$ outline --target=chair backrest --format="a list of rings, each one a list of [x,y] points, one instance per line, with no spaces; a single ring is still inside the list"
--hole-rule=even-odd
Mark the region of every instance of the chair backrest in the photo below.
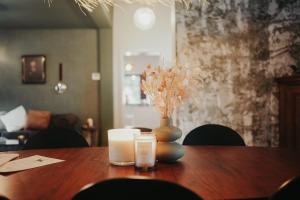
[[[281,200],[296,199],[300,199],[300,176],[297,176],[287,181],[281,185],[277,192],[274,193],[270,198],[270,200]]]
[[[75,130],[79,132],[81,132],[80,131],[82,124],[78,116],[72,113],[67,113],[65,114],[52,114],[50,119],[49,128],[53,129],[56,128],[60,128],[64,129]]]
[[[245,146],[244,140],[242,138],[237,132],[232,129],[231,128],[220,125],[214,124],[207,124],[202,126],[201,126],[194,129],[186,136],[183,142],[183,145],[216,145]]]
[[[57,128],[52,128],[54,129],[48,129],[41,131],[34,135],[30,137],[26,143],[23,148],[24,150],[31,149],[39,149],[54,148],[58,148],[79,147],[88,147],[88,144],[82,135],[78,134],[77,132],[73,130]]]
[[[190,190],[184,187],[177,184],[165,181],[153,179],[147,179],[125,178],[120,178],[116,179],[110,179],[99,182],[82,190],[73,197],[73,200],[87,200],[85,199],[93,200],[100,199],[101,196],[104,199],[117,199],[144,200],[165,199],[180,200],[184,199],[189,200],[199,200],[203,199]]]
[[[9,200],[7,197],[0,194],[0,200]]]
[[[142,132],[152,132],[152,129],[151,128],[141,127],[133,127],[133,129],[138,129]]]

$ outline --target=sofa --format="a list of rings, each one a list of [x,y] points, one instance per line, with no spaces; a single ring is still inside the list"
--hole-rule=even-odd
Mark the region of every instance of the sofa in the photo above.
[[[21,150],[24,144],[28,139],[29,138],[35,134],[37,134],[42,130],[32,129],[23,129],[16,131],[8,132],[4,129],[1,129],[0,132],[2,137],[6,138],[7,139],[14,139],[19,141],[19,145],[7,145],[1,144],[0,147],[0,151],[6,151]],[[51,114],[50,120],[48,128],[61,128],[74,130],[80,134],[81,132],[81,122],[78,116],[74,114],[70,113],[65,113],[67,114]]]

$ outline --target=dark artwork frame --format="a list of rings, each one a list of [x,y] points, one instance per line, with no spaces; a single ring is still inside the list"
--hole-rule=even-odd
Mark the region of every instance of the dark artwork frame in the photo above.
[[[22,83],[27,84],[45,84],[46,82],[46,56],[44,55],[23,55],[22,58]]]

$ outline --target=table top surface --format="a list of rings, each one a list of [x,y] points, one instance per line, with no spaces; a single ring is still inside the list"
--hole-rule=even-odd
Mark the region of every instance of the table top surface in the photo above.
[[[300,151],[293,151],[285,149],[254,147],[204,147],[191,147],[185,146],[185,155],[179,162],[171,164],[164,164],[158,163],[156,171],[150,172],[140,172],[135,170],[133,166],[121,167],[110,165],[108,161],[108,149],[105,147],[35,150],[18,151],[21,158],[33,155],[41,155],[66,160],[63,162],[0,176],[0,194],[3,194],[10,199],[18,200],[51,199],[71,199],[75,193],[87,184],[110,178],[135,176],[140,175],[174,182],[184,186],[194,191],[205,199],[223,199],[244,198],[268,196],[275,191],[283,182],[292,177],[300,174]]]

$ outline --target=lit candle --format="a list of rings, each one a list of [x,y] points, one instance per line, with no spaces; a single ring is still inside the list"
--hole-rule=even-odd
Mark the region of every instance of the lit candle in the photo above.
[[[112,130],[108,130],[108,136],[109,156],[109,160],[111,164],[118,165],[133,165],[135,160],[134,155],[134,139],[135,135],[139,135],[141,130],[137,129],[110,129]]]
[[[156,138],[154,134],[144,133],[135,137],[135,166],[136,168],[144,171],[148,171],[154,169],[155,165],[156,157]]]

